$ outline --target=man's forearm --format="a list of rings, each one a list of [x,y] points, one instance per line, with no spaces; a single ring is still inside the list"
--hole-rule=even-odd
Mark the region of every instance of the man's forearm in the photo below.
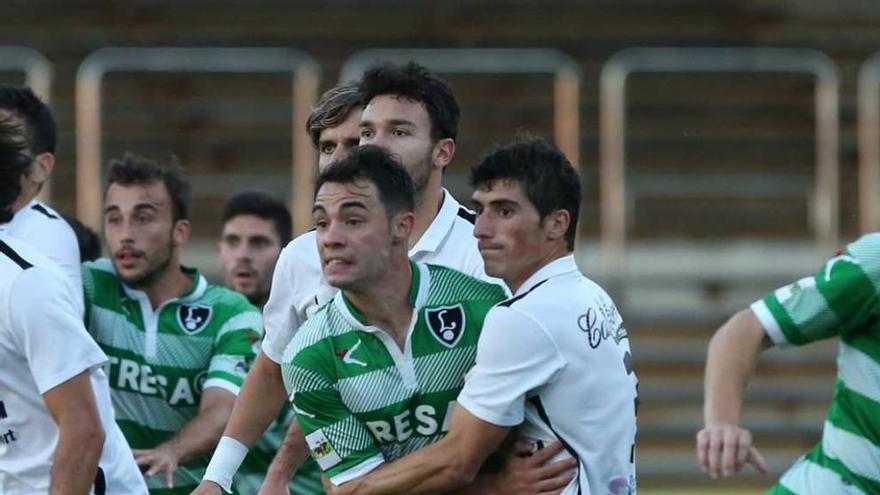
[[[249,448],[253,446],[277,416],[286,398],[286,394],[279,365],[260,352],[257,357],[254,365],[248,374],[233,407],[231,415],[222,435],[234,438]]]
[[[384,465],[364,477],[342,485],[341,493],[353,495],[379,495],[404,493],[414,495],[426,495],[447,492],[466,485],[473,481],[476,471],[468,462],[459,462],[454,455],[450,455],[452,451],[443,439],[439,442],[428,446],[392,463]]]
[[[708,350],[704,388],[705,397],[704,418],[706,424],[717,423],[727,423],[736,425],[740,423],[744,392],[755,366],[758,357],[762,349],[769,346],[769,340],[766,339],[763,328],[751,310],[745,310],[736,314],[721,327],[712,338]]]
[[[301,429],[295,418],[294,418],[287,430],[285,437],[270,466],[266,474],[267,479],[288,483],[296,471],[305,461],[309,455],[307,446]]]
[[[104,435],[102,429],[86,428],[73,426],[74,431],[60,434],[52,467],[50,493],[54,495],[67,494],[88,494],[97,474],[97,468],[104,441]]]

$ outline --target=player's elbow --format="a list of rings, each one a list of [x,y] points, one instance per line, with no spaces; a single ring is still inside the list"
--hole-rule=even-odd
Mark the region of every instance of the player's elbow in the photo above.
[[[60,437],[67,440],[70,445],[76,445],[79,452],[86,456],[93,453],[99,454],[103,448],[105,437],[105,432],[98,416],[90,415],[75,423],[71,422],[61,424],[59,429],[60,431]]]

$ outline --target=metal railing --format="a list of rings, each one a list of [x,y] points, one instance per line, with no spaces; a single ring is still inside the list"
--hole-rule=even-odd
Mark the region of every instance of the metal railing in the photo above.
[[[554,141],[575,167],[579,166],[580,139],[579,134],[579,95],[582,76],[579,64],[569,56],[557,50],[549,49],[486,49],[450,48],[446,49],[373,49],[356,52],[342,66],[340,79],[344,81],[355,80],[371,64],[380,61],[402,63],[412,60],[438,73],[461,74],[550,74],[554,76]]]
[[[829,57],[816,50],[787,48],[630,48],[617,53],[606,62],[601,71],[600,92],[600,164],[601,246],[603,262],[612,278],[621,276],[624,268],[626,244],[625,114],[626,110],[626,84],[629,76],[635,72],[713,73],[730,72],[757,73],[803,73],[813,75],[816,81],[814,91],[816,151],[814,206],[813,210],[816,241],[820,248],[829,252],[836,246],[838,235],[838,189],[839,75],[837,67]]]
[[[862,234],[880,230],[880,133],[880,84],[880,51],[865,60],[858,73],[858,132],[859,154],[858,188],[859,200],[859,224]]]
[[[77,172],[77,214],[81,221],[94,228],[99,228],[101,221],[101,107],[102,103],[101,86],[104,76],[110,72],[197,72],[220,73],[288,73],[292,75],[292,199],[291,206],[295,231],[304,230],[311,222],[311,182],[316,161],[316,153],[308,139],[304,123],[317,97],[321,71],[313,59],[300,51],[282,48],[131,48],[109,47],[100,49],[89,55],[79,67],[76,85]]]
[[[31,88],[45,103],[49,104],[51,99],[51,89],[53,78],[53,70],[52,65],[46,57],[34,49],[28,47],[14,46],[2,46],[0,50],[0,71],[22,71],[25,76],[25,85]],[[39,195],[39,199],[46,202],[51,202],[51,179],[43,185]]]

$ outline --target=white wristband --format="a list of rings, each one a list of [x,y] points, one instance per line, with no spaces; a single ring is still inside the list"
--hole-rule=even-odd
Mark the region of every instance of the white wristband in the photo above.
[[[228,436],[222,436],[205,471],[204,480],[212,481],[219,485],[228,493],[232,493],[232,478],[238,470],[249,450],[244,444],[233,438]]]

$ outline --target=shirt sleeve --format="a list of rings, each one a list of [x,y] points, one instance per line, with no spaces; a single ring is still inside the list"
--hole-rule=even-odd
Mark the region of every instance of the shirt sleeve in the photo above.
[[[291,363],[283,366],[285,380],[291,391],[291,402],[299,424],[302,429],[312,457],[336,486],[362,476],[384,463],[384,458],[366,424],[359,420],[345,405],[338,390],[333,364],[328,358],[333,356],[331,347],[319,342],[298,352]]]
[[[775,344],[780,346],[803,345],[814,341],[847,334],[863,327],[867,323],[880,317],[880,304],[877,293],[877,282],[880,278],[880,237],[863,238],[850,245],[845,251],[827,261],[815,274],[780,288],[750,306],[752,310],[762,324],[767,334]]]
[[[255,357],[255,351],[261,335],[262,323],[262,318],[258,310],[242,298],[236,306],[232,316],[223,324],[216,334],[214,352],[210,361],[207,375],[203,389],[214,387],[224,389],[237,396]]]
[[[306,318],[306,314],[300,314],[296,302],[298,288],[294,275],[296,252],[299,245],[295,240],[283,249],[276,264],[273,276],[269,297],[263,309],[263,315],[265,330],[261,348],[264,354],[276,363],[281,364],[284,351],[296,331]]]
[[[75,308],[72,296],[60,277],[41,267],[33,267],[24,271],[11,286],[9,315],[19,349],[23,349],[32,375],[40,393],[43,394],[86,370],[106,364],[107,358],[98,346],[86,332],[82,321]]]
[[[533,390],[551,381],[565,365],[565,361],[552,338],[540,324],[524,314],[508,307],[496,306],[487,315],[477,349],[476,364],[468,374],[464,387],[458,398],[458,403],[475,416],[487,422],[500,426],[515,426],[523,421],[526,396]]]

